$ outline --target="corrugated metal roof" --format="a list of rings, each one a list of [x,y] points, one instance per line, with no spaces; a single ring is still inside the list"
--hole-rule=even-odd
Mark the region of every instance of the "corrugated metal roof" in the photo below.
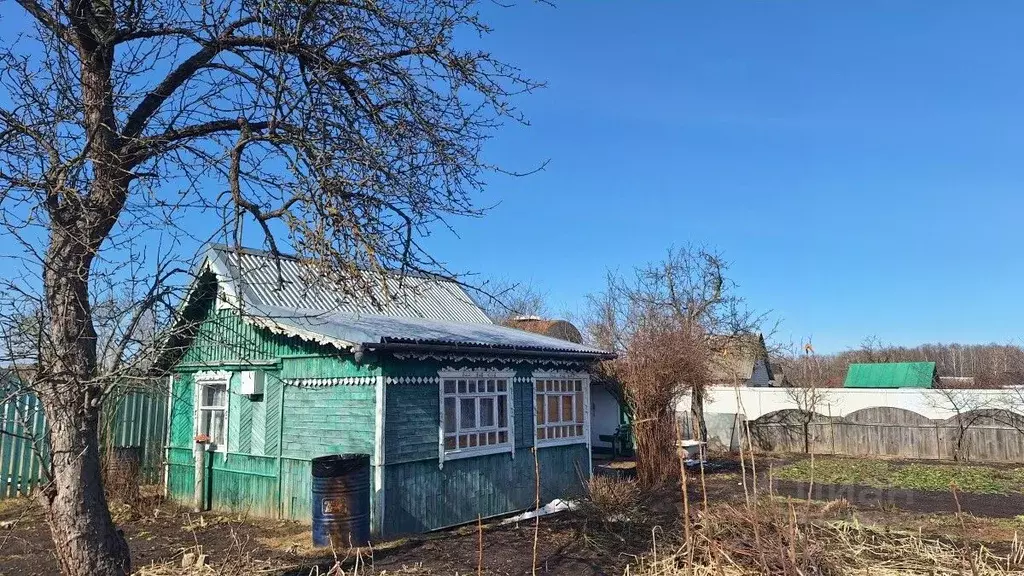
[[[934,379],[935,369],[935,362],[904,362],[900,363],[867,363],[851,364],[848,369],[844,387],[851,388],[930,388]]]
[[[207,254],[207,264],[217,275],[228,296],[248,305],[258,307],[272,306],[327,312],[337,311],[358,314],[376,314],[395,317],[422,318],[471,323],[492,324],[487,316],[458,283],[436,277],[394,273],[384,281],[366,270],[360,284],[370,287],[371,294],[347,294],[329,279],[325,278],[294,257],[282,256],[276,261],[269,253],[249,249],[237,250],[222,246],[213,246]]]
[[[250,309],[244,319],[276,332],[316,342],[344,347],[360,344],[384,343],[465,344],[496,348],[529,349],[599,355],[606,354],[600,349],[530,332],[493,324],[455,322],[435,319],[384,316],[377,314],[361,314],[346,312],[327,312],[270,306],[263,306],[258,309]]]

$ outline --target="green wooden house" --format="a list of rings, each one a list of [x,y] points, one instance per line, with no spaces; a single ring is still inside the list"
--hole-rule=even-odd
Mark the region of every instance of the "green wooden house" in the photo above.
[[[166,490],[171,498],[190,502],[194,492],[194,439],[199,433],[209,436],[204,490],[206,507],[266,517],[311,520],[311,458],[340,453],[366,453],[372,455],[371,524],[377,536],[426,531],[533,507],[535,496],[535,453],[543,502],[577,493],[591,472],[588,366],[609,354],[595,348],[493,324],[458,284],[432,277],[394,277],[377,294],[348,298],[296,258],[275,259],[263,252],[214,246],[206,254],[184,305],[184,320],[173,333],[165,363],[170,373]]]

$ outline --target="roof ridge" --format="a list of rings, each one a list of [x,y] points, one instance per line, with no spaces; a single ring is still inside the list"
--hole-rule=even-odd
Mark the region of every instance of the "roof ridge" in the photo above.
[[[386,268],[381,267],[387,275],[398,274],[409,277],[450,282],[462,286],[462,283],[453,277],[421,270]],[[236,253],[266,258],[274,257],[274,253],[268,250],[259,249],[242,246],[237,247],[219,243],[209,243],[208,251],[222,252],[231,254]],[[305,259],[293,253],[278,251],[277,256],[285,260],[296,262],[301,264],[315,259]],[[371,268],[362,264],[356,263],[357,270],[368,272]]]

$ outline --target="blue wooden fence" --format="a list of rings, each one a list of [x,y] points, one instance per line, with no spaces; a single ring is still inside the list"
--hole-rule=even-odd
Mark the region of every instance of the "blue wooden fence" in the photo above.
[[[103,422],[107,424],[101,434],[101,447],[123,454],[126,449],[139,459],[141,482],[154,483],[161,481],[163,463],[163,446],[166,432],[167,414],[166,396],[154,391],[136,389],[117,392],[108,400],[104,410]],[[45,438],[46,422],[40,402],[33,394],[26,392],[9,397],[6,402],[0,403],[0,499],[29,494],[47,481],[42,465],[48,457]],[[4,393],[0,400],[9,395]]]

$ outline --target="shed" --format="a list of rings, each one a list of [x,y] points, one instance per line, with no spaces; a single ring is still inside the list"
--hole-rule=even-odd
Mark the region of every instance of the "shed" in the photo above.
[[[457,283],[432,276],[389,276],[386,287],[364,297],[346,295],[298,258],[213,246],[206,253],[184,306],[184,320],[173,333],[163,365],[171,372],[166,487],[169,497],[188,502],[193,494],[195,434],[211,437],[205,491],[207,508],[309,522],[311,515],[310,461],[315,457],[341,453],[371,454],[371,527],[378,537],[431,530],[533,507],[535,496],[535,446],[543,501],[574,495],[591,470],[588,366],[610,355],[596,348],[493,324]]]
[[[897,363],[855,363],[849,365],[844,385],[845,388],[931,388],[936,381],[934,362],[901,362]]]

